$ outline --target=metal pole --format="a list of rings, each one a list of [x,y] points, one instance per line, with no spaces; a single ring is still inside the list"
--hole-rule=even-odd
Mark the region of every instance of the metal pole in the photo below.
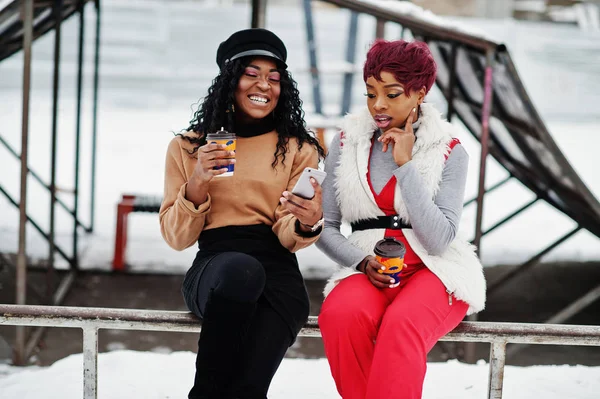
[[[266,0],[252,0],[251,24],[251,28],[264,28],[266,25]]]
[[[376,24],[376,28],[375,37],[378,39],[383,39],[385,36],[385,25],[386,21],[382,19],[378,18],[377,17]]]
[[[97,125],[98,105],[99,69],[100,32],[101,26],[101,11],[100,0],[95,0],[96,12],[96,27],[94,67],[93,97],[92,134],[92,149],[91,172],[90,212],[90,226],[87,230],[88,233],[92,233],[94,229],[95,219],[95,203],[96,181],[97,145]]]
[[[495,52],[489,49],[486,54],[486,64],[484,85],[484,96],[482,114],[481,150],[480,163],[479,185],[477,203],[476,223],[474,244],[476,248],[479,257],[481,253],[480,248],[482,233],[483,204],[485,189],[486,161],[489,148],[489,119],[491,114],[492,98],[492,83],[493,67]],[[464,358],[466,362],[475,363],[475,345],[472,343],[467,343],[464,348]],[[477,315],[471,315],[466,319],[472,321],[477,320]]]
[[[351,11],[348,39],[346,51],[346,60],[352,70],[344,74],[342,102],[341,115],[343,116],[349,112],[352,98],[352,91],[354,72],[354,66],[356,50],[356,41],[358,26],[358,13]]]
[[[83,76],[83,63],[84,41],[84,29],[85,27],[84,8],[85,3],[81,0],[79,3],[79,34],[78,57],[77,95],[76,118],[75,158],[74,171],[74,204],[73,211],[74,215],[73,232],[73,266],[78,269],[78,224],[77,220],[78,216],[79,196],[79,177],[80,155],[81,120],[81,110],[82,90],[83,84],[82,80]]]
[[[98,329],[94,327],[90,328],[83,328],[83,367],[84,399],[97,399],[97,366],[98,344]]]
[[[54,265],[55,241],[56,180],[57,143],[58,105],[59,91],[61,32],[62,10],[62,0],[55,0],[53,9],[55,21],[54,56],[53,85],[52,133],[51,149],[50,182],[49,188],[51,197],[50,204],[49,248],[47,275],[46,278],[46,295],[48,303],[52,295],[55,275]]]
[[[312,13],[311,0],[304,0],[303,2],[305,15],[305,19],[307,38],[307,43],[309,48],[310,68],[313,92],[313,100],[316,114],[322,114],[322,109],[320,89],[320,81],[317,63],[316,44],[314,36],[314,31]]]
[[[19,235],[16,276],[16,304],[24,305],[26,301],[27,262],[26,253],[27,195],[28,160],[28,131],[30,96],[32,48],[33,32],[33,0],[23,0],[21,14],[23,22],[23,51],[24,55],[23,64],[23,85],[22,120],[21,155],[20,190],[19,215]],[[17,327],[16,330],[14,360],[14,364],[22,366],[25,362],[24,354],[25,340],[25,327]]]
[[[503,382],[506,354],[506,342],[494,342],[491,344],[490,357],[488,392],[488,399],[502,399]]]
[[[449,63],[449,77],[447,97],[448,106],[447,111],[447,119],[450,123],[455,110],[454,109],[454,98],[455,96],[454,89],[456,85],[456,66],[458,47],[457,43],[453,42],[452,44]]]
[[[477,247],[477,252],[480,256],[480,247],[482,232],[483,200],[484,200],[485,188],[486,161],[489,149],[489,121],[491,113],[492,99],[492,80],[494,56],[494,51],[488,51],[486,55],[486,61],[487,63],[485,71],[484,90],[484,97],[482,111],[482,121],[481,119],[482,128],[480,141],[481,145],[479,183],[477,203],[476,226],[475,238],[474,243]]]

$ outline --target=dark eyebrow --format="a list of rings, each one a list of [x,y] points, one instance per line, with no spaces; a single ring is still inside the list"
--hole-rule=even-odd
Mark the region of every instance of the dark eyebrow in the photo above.
[[[256,69],[260,71],[261,69],[260,67],[256,65],[251,64],[247,66],[255,69]],[[279,72],[279,70],[275,68],[272,69],[271,68],[269,72]]]
[[[398,87],[404,90],[404,88],[401,84],[397,83],[394,83],[386,85],[385,84],[384,88]],[[366,82],[366,86],[369,88],[373,88],[373,86],[367,83]]]

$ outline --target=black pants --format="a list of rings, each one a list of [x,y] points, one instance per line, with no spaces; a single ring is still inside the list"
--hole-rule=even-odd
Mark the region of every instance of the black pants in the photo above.
[[[211,321],[211,331],[200,337],[197,363],[197,377],[189,398],[265,398],[272,379],[294,337],[290,332],[289,327],[263,296],[266,280],[265,268],[255,257],[239,252],[222,252],[212,257],[204,267],[199,278],[195,280],[197,296],[193,298],[186,295],[184,283],[184,295],[189,308],[199,317],[207,324]],[[209,365],[214,373],[222,375],[211,381],[210,395],[206,394],[206,380],[200,374],[206,372],[204,365]],[[227,306],[231,306],[230,316],[226,315]],[[237,352],[225,355],[225,350],[233,350]],[[232,335],[232,330],[241,333]],[[238,347],[234,341],[240,340]]]

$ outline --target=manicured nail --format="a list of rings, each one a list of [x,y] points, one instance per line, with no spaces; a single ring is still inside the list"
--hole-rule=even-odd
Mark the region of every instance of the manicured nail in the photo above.
[[[386,270],[385,266],[381,266],[380,270],[381,269],[382,270]]]
[[[394,284],[395,282],[395,280],[394,279],[390,279],[390,283]]]
[[[285,198],[281,197],[280,200],[281,203],[283,203],[287,201]]]
[[[416,112],[416,108],[417,107],[413,108],[413,112]]]
[[[314,183],[312,184],[316,183],[316,180],[315,179],[311,177],[310,179],[311,183]]]
[[[285,191],[284,190],[283,195],[284,197],[288,197],[289,196],[289,192]]]

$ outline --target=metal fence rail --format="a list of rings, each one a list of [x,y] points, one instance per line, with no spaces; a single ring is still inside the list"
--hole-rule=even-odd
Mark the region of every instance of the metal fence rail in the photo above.
[[[94,308],[18,305],[0,305],[0,325],[82,328],[83,334],[84,399],[97,399],[97,377],[98,329],[114,329],[181,332],[200,332],[201,322],[189,312]],[[443,341],[486,342],[491,344],[488,395],[489,399],[501,399],[507,343],[600,346],[600,326],[562,325],[522,323],[470,322],[462,322],[457,328],[442,338]],[[312,316],[301,331],[299,336],[317,337],[321,336],[316,317]]]

